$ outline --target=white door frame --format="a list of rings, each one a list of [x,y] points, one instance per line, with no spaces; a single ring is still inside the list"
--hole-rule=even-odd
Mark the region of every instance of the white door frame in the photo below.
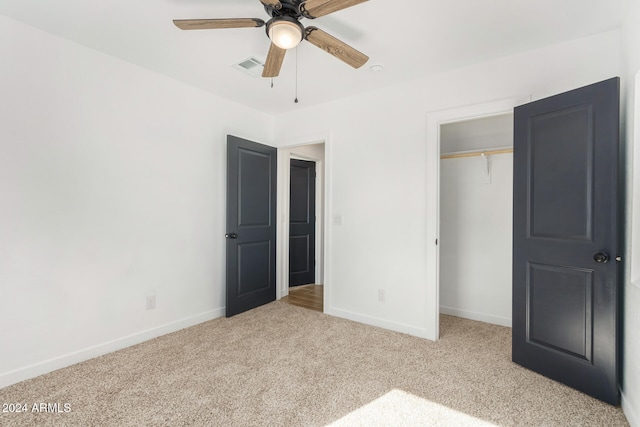
[[[425,322],[425,332],[428,339],[435,340],[439,339],[439,321],[440,311],[439,288],[439,247],[438,243],[440,220],[439,216],[440,204],[440,131],[442,125],[503,114],[512,112],[514,107],[529,101],[529,97],[518,97],[461,107],[429,113],[427,117],[427,250],[427,306]]]
[[[330,146],[330,139],[328,134],[323,134],[297,138],[278,146],[277,220],[277,234],[276,251],[277,255],[276,276],[276,300],[288,295],[289,289],[289,212],[290,159],[296,147],[318,144],[324,144],[324,159],[314,158],[297,154],[293,157],[317,162],[317,170],[316,191],[316,208],[316,279],[322,279],[324,286],[324,312],[328,312],[331,291],[329,258],[330,252],[330,225],[328,220],[330,209],[330,164],[329,160]],[[325,193],[322,201],[318,199]],[[318,232],[322,224],[322,231]]]

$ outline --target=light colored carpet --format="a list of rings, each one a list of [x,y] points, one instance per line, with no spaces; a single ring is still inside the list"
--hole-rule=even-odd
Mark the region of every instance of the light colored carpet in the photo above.
[[[143,426],[308,426],[399,425],[600,426],[628,426],[622,411],[520,367],[510,361],[510,329],[443,315],[441,340],[433,342],[356,323],[279,302],[275,302],[229,319],[220,318],[24,382],[0,390],[0,403],[20,403],[28,405],[28,413],[0,413],[0,426]],[[59,403],[62,413],[31,413],[33,403]],[[71,412],[64,412],[65,402]]]

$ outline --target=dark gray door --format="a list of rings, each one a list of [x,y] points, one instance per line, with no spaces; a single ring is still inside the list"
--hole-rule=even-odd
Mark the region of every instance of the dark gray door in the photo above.
[[[616,259],[618,252],[617,201],[619,117],[619,78],[609,80],[518,107],[514,111],[514,219],[513,242],[513,361],[611,404],[618,404],[618,289],[617,274],[620,266]]]
[[[229,317],[275,300],[276,294],[276,256],[276,167],[277,149],[229,135],[227,139],[227,215],[226,254],[227,258],[226,273],[226,316]]]
[[[316,224],[315,217],[315,185],[316,167],[315,162],[291,159],[290,168],[290,227],[289,232],[290,236],[289,243],[289,286],[295,286],[315,283],[315,228]]]

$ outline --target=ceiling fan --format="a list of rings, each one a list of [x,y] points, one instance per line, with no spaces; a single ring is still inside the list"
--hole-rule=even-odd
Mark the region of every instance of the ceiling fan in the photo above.
[[[365,64],[369,58],[364,54],[320,29],[314,26],[304,27],[299,20],[303,18],[314,19],[364,2],[369,0],[258,0],[264,5],[264,9],[271,18],[267,22],[257,18],[203,19],[173,20],[174,24],[182,30],[213,29],[256,27],[266,26],[266,32],[271,41],[271,44],[263,71],[262,77],[278,77],[287,50],[296,46],[304,39],[353,67],[358,68]]]

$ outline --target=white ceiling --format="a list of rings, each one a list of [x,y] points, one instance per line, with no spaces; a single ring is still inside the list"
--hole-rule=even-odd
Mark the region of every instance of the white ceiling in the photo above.
[[[306,41],[298,48],[298,90],[300,103],[295,105],[295,51],[288,51],[280,76],[270,88],[270,79],[254,78],[231,68],[233,64],[252,55],[265,58],[270,43],[263,28],[181,31],[172,24],[172,19],[217,18],[268,18],[259,0],[0,0],[0,14],[108,54],[271,114],[276,114],[349,96],[482,61],[620,28],[629,0],[373,0],[312,21],[303,19],[304,26],[315,25],[370,56],[370,61],[356,71]],[[375,64],[384,64],[384,72],[374,73],[368,69]]]

